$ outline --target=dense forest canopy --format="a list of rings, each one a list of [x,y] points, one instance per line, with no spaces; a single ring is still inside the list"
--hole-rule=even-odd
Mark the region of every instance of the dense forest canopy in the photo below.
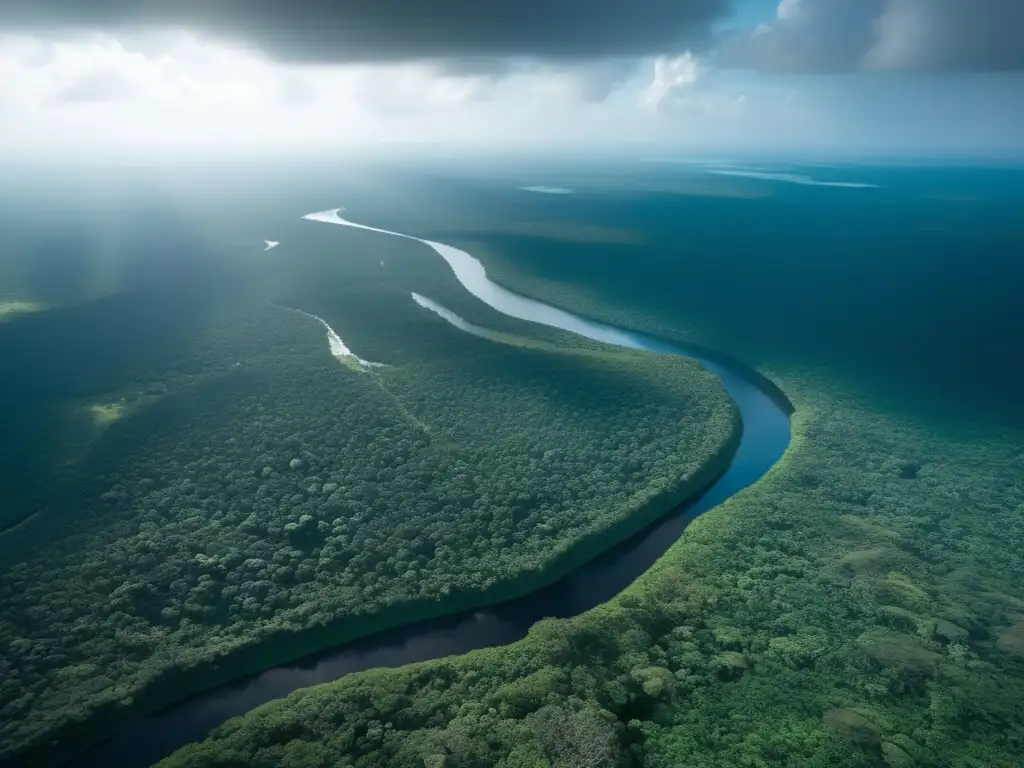
[[[984,275],[1002,275],[1010,203],[965,207],[923,196],[959,172],[915,172],[911,192],[880,192],[872,219],[885,248],[862,259],[827,259],[802,239],[809,204],[836,226],[819,228],[813,237],[838,249],[861,245],[837,221],[865,213],[853,203],[748,184],[749,198],[656,195],[652,190],[675,182],[653,174],[561,180],[592,195],[529,213],[512,234],[507,227],[431,231],[424,235],[461,245],[483,259],[491,276],[509,288],[590,317],[725,350],[764,367],[796,405],[793,442],[782,462],[763,480],[697,520],[656,566],[612,602],[573,619],[541,622],[522,643],[398,669],[368,672],[302,691],[236,719],[161,763],[161,768],[225,768],[244,765],[492,767],[808,768],[1018,768],[1024,759],[1024,488],[1024,439],[1006,397],[1016,378],[995,379],[1002,353],[952,379],[937,378],[958,360],[901,342],[927,319],[900,302],[921,282],[915,258],[929,275],[941,258],[971,272],[972,294],[949,296],[959,308],[984,295]],[[683,244],[631,248],[625,236],[603,245],[585,242],[571,221],[553,229],[551,219],[571,214],[585,222],[610,209],[615,222],[643,234],[683,223]],[[956,353],[981,356],[1004,338],[992,323],[1015,315],[943,316],[957,326]],[[869,350],[885,319],[902,313],[903,326],[874,345],[896,369],[840,364],[830,358],[840,350]],[[808,276],[853,272],[858,285],[879,283],[878,259],[888,259],[883,292],[851,293],[840,276],[819,292]],[[461,200],[506,201],[498,181],[459,181]],[[830,321],[779,330],[793,314],[819,308],[828,292],[847,298],[823,308]],[[733,223],[740,207],[756,218],[764,236],[755,247]],[[946,248],[898,253],[908,243],[938,243],[933,226],[955,227]],[[971,231],[978,233],[993,261],[970,255]],[[935,383],[908,398],[906,383],[923,377]],[[973,210],[984,214],[975,226],[959,220]],[[854,300],[866,305],[861,312],[842,318]],[[960,399],[970,381],[992,379]],[[618,191],[630,178],[638,180],[636,193]],[[904,230],[890,240],[882,224]]]
[[[51,420],[50,439],[21,444],[28,472],[5,514],[13,524],[0,537],[0,730],[3,761],[55,762],[129,718],[223,680],[391,625],[490,602],[538,587],[694,493],[726,467],[740,427],[735,409],[716,379],[687,359],[609,348],[502,318],[466,296],[442,263],[426,247],[309,224],[277,249],[225,256],[201,285],[152,284],[20,318],[0,326],[0,345],[22,374],[5,382],[5,411],[17,417],[20,401]],[[412,300],[414,287],[528,345],[505,345],[464,333]],[[384,364],[370,369],[338,364],[314,315],[331,324],[357,356]],[[22,418],[17,429],[29,436],[33,420]]]
[[[360,221],[466,247],[504,285],[586,316],[725,351],[768,372],[797,406],[791,450],[765,479],[699,519],[647,575],[610,603],[575,619],[540,622],[522,643],[409,667],[356,674],[261,707],[164,761],[167,768],[266,766],[529,766],[1017,768],[1024,754],[1023,440],[1012,409],[1015,362],[988,353],[1021,329],[1015,315],[972,312],[989,278],[1004,309],[1019,265],[1002,246],[1014,236],[1012,202],[953,202],[959,171],[859,170],[890,179],[858,208],[851,197],[816,197],[821,191],[624,168],[563,177],[547,166],[500,178],[389,177],[360,190]],[[205,686],[275,660],[276,651],[377,627],[389,610],[466,605],[489,580],[558,556],[562,529],[519,529],[537,508],[567,521],[576,541],[634,509],[590,469],[638,455],[642,466],[616,464],[611,485],[673,479],[649,444],[695,462],[736,425],[719,388],[684,361],[610,350],[497,316],[466,295],[426,252],[396,239],[274,219],[274,203],[221,204],[219,215],[246,226],[262,216],[282,245],[264,256],[238,249],[181,301],[153,288],[198,272],[187,264],[157,282],[135,273],[124,291],[68,298],[69,284],[5,298],[38,304],[44,311],[4,315],[0,351],[25,376],[0,378],[8,450],[19,469],[1,508],[1,585],[5,626],[2,695],[3,744],[45,745],[58,730],[87,742],[135,713],[154,709],[198,680]],[[322,325],[267,302],[322,316],[360,357],[390,366],[365,373],[341,365],[329,355]],[[931,305],[946,295],[958,310],[941,318],[957,333],[949,356],[941,333],[924,346],[912,343]],[[411,291],[430,297],[506,344],[462,333],[410,299]],[[334,180],[307,167],[295,212],[323,209]],[[401,488],[422,529],[382,503],[381,477]],[[844,260],[837,255],[860,249],[847,221],[871,221],[877,251]],[[514,188],[546,179],[578,190],[556,203]],[[948,268],[913,313],[901,301],[942,265]],[[501,479],[505,470],[524,475],[502,484],[480,486],[478,471]],[[734,223],[754,216],[755,244]],[[568,480],[553,491],[541,482],[550,471]],[[821,224],[814,237],[797,244],[809,219]],[[449,588],[449,598],[401,602]],[[861,365],[877,348],[887,366]],[[964,294],[942,289],[960,273]],[[89,329],[112,328],[109,345]],[[552,438],[570,451],[546,455]],[[355,622],[320,624],[339,612]]]
[[[767,479],[698,519],[653,569],[612,602],[573,619],[543,621],[519,644],[402,668],[361,673],[272,702],[222,726],[205,742],[185,748],[161,763],[161,768],[224,768],[283,765],[418,768],[422,766],[642,766],[713,768],[797,766],[1015,768],[1024,752],[1024,597],[1019,590],[1024,576],[1018,551],[1024,495],[1011,479],[1024,471],[1013,436],[988,433],[986,445],[860,406],[850,390],[826,390],[821,379],[780,376],[798,405],[794,447]]]

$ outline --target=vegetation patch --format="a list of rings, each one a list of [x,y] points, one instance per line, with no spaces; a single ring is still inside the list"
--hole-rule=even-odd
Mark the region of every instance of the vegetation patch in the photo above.
[[[576,750],[601,766],[867,768],[903,766],[1017,768],[1024,750],[1024,668],[1019,651],[1024,605],[1021,601],[1024,486],[1006,479],[1024,476],[1020,433],[998,427],[968,425],[951,417],[926,423],[890,409],[840,377],[779,362],[773,374],[796,405],[793,442],[782,462],[759,483],[699,518],[655,566],[611,602],[571,620],[540,622],[521,643],[427,663],[354,675],[294,694],[227,723],[202,743],[188,746],[161,763],[162,768],[281,764],[315,752],[331,765],[413,768],[443,757],[445,765],[501,767],[551,765]],[[542,281],[508,279],[509,287],[599,317],[599,305],[573,302],[573,293],[546,293]],[[578,714],[589,727],[538,732],[530,718],[540,711],[564,724]],[[680,335],[667,325],[636,317],[606,317],[670,337]],[[903,477],[906,457],[930,457],[914,478]],[[495,706],[497,693],[524,690],[510,707]]]
[[[105,403],[103,404],[96,404],[88,406],[88,410],[93,423],[98,429],[104,429],[120,419],[124,416],[126,407],[124,403]]]
[[[46,305],[39,302],[19,300],[4,300],[0,299],[0,323],[10,319],[18,315],[45,311]]]
[[[858,712],[848,708],[835,708],[823,713],[823,722],[826,726],[840,732],[856,744],[868,748],[879,745],[882,732],[881,728],[869,718]]]
[[[887,572],[896,567],[904,558],[900,551],[890,548],[875,548],[859,550],[845,554],[838,561],[838,565],[855,573],[869,573]]]
[[[217,684],[385,628],[500,601],[546,585],[673,509],[724,471],[739,440],[738,413],[717,380],[690,360],[592,344],[516,322],[488,321],[503,338],[537,338],[531,345],[509,345],[469,336],[409,299],[409,286],[397,278],[383,280],[376,251],[328,258],[311,249],[316,269],[295,260],[269,296],[261,293],[217,311],[215,323],[146,366],[89,382],[104,429],[60,482],[48,489],[39,515],[0,538],[0,762],[52,765],[71,757],[67,743],[83,748],[132,718]],[[562,760],[560,733],[604,756],[618,737],[615,720],[588,706],[546,708],[527,693],[507,692],[509,707],[522,709],[533,755]],[[412,281],[476,319],[489,316],[440,270],[411,244],[386,256],[398,275],[408,259]],[[343,331],[355,350],[387,365],[359,372],[335,363],[318,317]],[[394,727],[374,717],[346,736],[366,745],[389,741]],[[128,410],[108,392],[164,392]],[[426,733],[414,748],[420,761],[447,753]],[[318,318],[279,311],[269,300],[310,308]],[[151,303],[122,305],[120,328]],[[554,682],[542,676],[532,684],[539,690]],[[82,324],[96,308],[75,315]]]
[[[1020,658],[1024,658],[1024,620],[1000,632],[998,636],[998,647],[1006,653],[1011,654]]]

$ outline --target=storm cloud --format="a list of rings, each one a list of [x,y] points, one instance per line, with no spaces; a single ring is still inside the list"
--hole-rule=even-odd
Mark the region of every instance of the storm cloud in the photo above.
[[[878,41],[861,62],[867,68],[886,69],[944,71],[986,71],[1024,69],[1024,2],[1020,0],[889,0],[886,10],[878,19]]]
[[[722,64],[779,72],[920,71],[946,72],[1015,70],[1024,68],[1024,47],[1021,43],[1021,32],[1024,28],[1024,0],[782,0],[778,7],[777,18],[725,44],[722,51]]]
[[[1,0],[0,29],[36,32],[181,27],[248,44],[279,60],[305,62],[359,62],[465,58],[485,60],[496,58],[585,59],[650,55],[709,45],[714,24],[729,15],[730,0]]]

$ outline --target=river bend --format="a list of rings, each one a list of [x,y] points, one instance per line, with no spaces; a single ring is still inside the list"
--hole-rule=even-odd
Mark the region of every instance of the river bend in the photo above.
[[[511,317],[564,330],[598,341],[619,346],[690,357],[718,376],[740,411],[743,424],[741,440],[729,468],[699,497],[692,499],[655,524],[594,559],[547,588],[489,608],[412,625],[374,635],[224,685],[131,724],[77,763],[83,768],[144,768],[191,742],[201,740],[213,728],[260,705],[304,687],[333,680],[368,668],[397,666],[514,642],[522,638],[535,622],[545,617],[572,617],[611,599],[651,566],[699,515],[755,482],[779,460],[789,443],[791,406],[776,386],[752,369],[708,350],[667,342],[648,335],[589,320],[513,292],[489,280],[482,264],[468,253],[452,246],[352,222],[342,217],[340,208],[303,216],[306,220],[362,229],[421,242],[441,256],[467,291],[494,309]]]

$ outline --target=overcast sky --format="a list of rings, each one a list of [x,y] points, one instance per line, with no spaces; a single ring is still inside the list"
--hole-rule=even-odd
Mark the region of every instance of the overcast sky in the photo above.
[[[0,152],[328,149],[340,151],[382,145],[437,142],[465,148],[591,148],[668,153],[775,152],[1024,156],[1024,0],[517,0],[0,0]]]

